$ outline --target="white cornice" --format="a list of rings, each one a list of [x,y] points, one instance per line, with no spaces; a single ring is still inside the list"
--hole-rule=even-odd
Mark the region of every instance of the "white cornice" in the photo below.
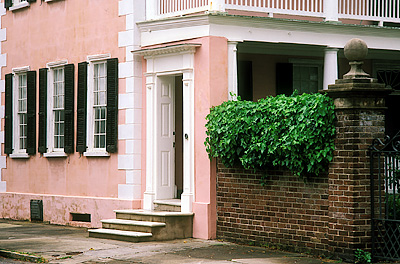
[[[24,67],[20,67],[12,68],[12,72],[15,74],[22,73],[29,71],[30,71],[30,66],[22,66]]]
[[[194,16],[175,17],[149,21],[139,22],[137,24],[141,32],[150,32],[154,30],[163,30],[177,28],[184,28],[194,26],[209,25],[209,15],[192,15]]]
[[[111,58],[111,54],[107,53],[109,54],[101,54],[91,55],[87,56],[87,61],[89,61],[90,62],[103,60]]]
[[[172,54],[193,53],[195,52],[195,49],[201,46],[201,44],[193,43],[184,43],[186,44],[181,44],[173,45],[162,47],[151,48],[140,50],[133,51],[131,52],[135,54],[144,56],[144,58],[150,57],[161,56]]]
[[[63,66],[67,64],[68,64],[68,60],[64,59],[66,60],[63,60],[52,62],[47,63],[46,67],[49,68],[53,68]]]
[[[231,15],[214,13],[209,13],[207,14],[203,14],[190,16],[176,17],[140,22],[137,23],[141,32],[149,32],[153,31],[196,26],[217,24],[222,25],[229,25],[254,28],[280,28],[301,30],[303,29],[308,31],[321,32],[332,31],[343,32],[343,30],[354,32],[354,31],[363,33],[368,32],[372,35],[378,34],[384,36],[389,36],[395,33],[400,38],[400,28],[383,27],[363,25],[350,24],[326,22],[319,22],[303,20],[285,19],[279,18],[263,17]]]
[[[363,38],[371,48],[393,50],[399,50],[400,44],[400,28],[394,28],[322,22],[315,22],[264,17],[258,17],[212,14],[197,15],[148,21],[138,23],[142,37],[142,41],[141,46],[146,46],[210,36],[218,36],[227,38],[229,40],[240,41],[254,41],[274,43],[290,43],[310,45],[328,46],[334,48],[343,48],[347,41],[354,37]]]

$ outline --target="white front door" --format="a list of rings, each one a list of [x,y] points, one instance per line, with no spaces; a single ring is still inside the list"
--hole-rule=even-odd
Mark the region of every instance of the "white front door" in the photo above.
[[[156,185],[156,199],[168,199],[175,198],[175,155],[174,151],[175,137],[175,108],[174,104],[175,76],[164,76],[157,79],[157,121],[156,130],[158,140],[156,148],[157,150],[157,160]]]

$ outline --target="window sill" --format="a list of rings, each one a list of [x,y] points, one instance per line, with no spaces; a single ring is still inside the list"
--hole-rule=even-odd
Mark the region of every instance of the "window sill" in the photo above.
[[[12,153],[14,154],[10,154],[9,157],[15,159],[28,159],[29,157],[30,156],[26,153]]]
[[[108,152],[104,151],[100,151],[96,152],[95,151],[91,152],[84,152],[83,155],[87,157],[108,157],[111,155]]]
[[[44,153],[43,156],[47,158],[63,158],[69,156],[66,153],[62,152],[50,152],[48,153]]]
[[[23,1],[25,2],[22,2],[13,6],[12,6],[8,9],[11,11],[21,10],[19,9],[25,8],[30,6],[30,3]]]

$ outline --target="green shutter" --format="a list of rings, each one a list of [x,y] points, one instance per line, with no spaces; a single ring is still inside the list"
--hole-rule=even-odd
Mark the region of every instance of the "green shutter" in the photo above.
[[[289,63],[277,63],[276,66],[276,94],[285,94],[286,96],[290,96],[293,92],[293,64]]]
[[[5,129],[4,127],[5,133],[5,140],[4,153],[7,154],[11,154],[13,150],[12,148],[13,130],[13,74],[10,73],[5,75]]]
[[[36,154],[36,71],[28,71],[27,74],[27,147],[26,152],[31,155]]]
[[[86,141],[87,119],[87,62],[82,62],[78,64],[78,82],[77,113],[77,130],[76,147],[76,151],[81,153],[86,151],[87,146],[86,145]]]
[[[64,124],[64,153],[74,153],[74,64],[69,64],[64,66],[64,82],[65,86],[64,95],[64,111],[65,115]]]
[[[4,3],[4,8],[8,9],[8,8],[12,6],[12,0],[5,0]]]
[[[107,59],[107,113],[106,136],[106,148],[107,152],[113,153],[117,152],[118,130],[118,58]]]
[[[38,153],[43,153],[47,152],[47,77],[48,69],[46,68],[40,68],[39,71],[39,125],[38,148]]]

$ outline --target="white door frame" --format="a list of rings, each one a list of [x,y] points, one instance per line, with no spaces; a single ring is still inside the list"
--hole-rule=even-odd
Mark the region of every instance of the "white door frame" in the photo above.
[[[143,55],[147,62],[147,67],[145,75],[146,79],[146,189],[143,200],[143,208],[146,210],[153,210],[154,206],[153,201],[157,198],[156,180],[159,163],[157,159],[158,147],[156,143],[159,133],[159,128],[157,125],[157,115],[156,111],[157,105],[157,93],[159,77],[166,76],[182,75],[183,89],[183,153],[183,192],[181,196],[181,212],[192,212],[192,204],[194,200],[194,53],[201,44],[179,44],[177,45],[136,51],[135,53]]]

